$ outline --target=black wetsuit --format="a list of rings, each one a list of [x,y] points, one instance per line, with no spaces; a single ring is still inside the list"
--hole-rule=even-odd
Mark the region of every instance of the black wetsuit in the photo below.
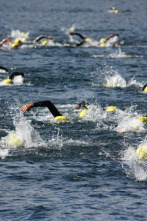
[[[61,116],[63,116],[57,109],[51,101],[42,101],[34,103],[33,102],[34,106],[35,107],[47,107],[54,117]]]
[[[2,66],[0,66],[0,70],[1,69],[5,71],[8,72],[8,69]]]
[[[68,34],[73,35],[77,35],[78,36],[83,40],[81,41],[80,42],[76,44],[76,46],[80,46],[84,44],[85,42],[86,44],[86,38],[82,35],[79,33],[75,32],[71,32]]]
[[[17,76],[22,75],[20,76],[24,77],[24,73],[22,72],[13,72],[9,77],[9,79],[13,80],[15,76]]]

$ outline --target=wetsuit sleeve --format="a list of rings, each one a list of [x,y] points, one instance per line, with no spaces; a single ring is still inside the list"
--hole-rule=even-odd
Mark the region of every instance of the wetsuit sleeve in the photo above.
[[[0,69],[5,71],[8,72],[8,69],[4,67],[0,66]]]
[[[109,36],[105,39],[108,40],[113,37],[115,36],[119,36],[119,34],[113,34]]]
[[[72,35],[76,35],[80,37],[80,38],[84,40],[86,38],[84,36],[79,33],[75,32],[71,32],[68,34]]]
[[[53,37],[51,36],[50,36],[43,35],[39,36],[32,42],[35,43],[39,41],[44,38],[49,39],[53,39]]]
[[[15,76],[20,76],[20,75],[24,77],[24,73],[22,72],[13,72],[9,77],[9,79],[13,80]]]
[[[47,107],[54,117],[61,116],[63,115],[57,110],[57,109],[52,102],[48,101],[40,101],[42,102],[38,102],[34,103],[34,107]]]

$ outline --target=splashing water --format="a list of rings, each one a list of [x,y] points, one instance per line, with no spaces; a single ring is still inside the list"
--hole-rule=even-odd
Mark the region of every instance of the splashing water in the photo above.
[[[125,79],[120,76],[119,74],[115,74],[114,76],[106,76],[106,87],[122,87],[122,88],[126,87],[126,83]]]
[[[29,32],[25,33],[20,31],[21,30],[12,30],[11,33],[11,37],[15,39],[17,38],[21,40],[25,39],[24,38],[28,39],[29,37]]]
[[[133,147],[128,147],[124,152],[122,158],[123,163],[122,166],[125,171],[127,175],[130,179],[134,179],[138,181],[146,181],[147,179],[147,165],[145,161],[139,161],[138,158],[136,151]]]

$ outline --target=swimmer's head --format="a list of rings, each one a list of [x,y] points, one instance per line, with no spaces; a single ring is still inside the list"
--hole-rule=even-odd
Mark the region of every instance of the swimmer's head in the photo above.
[[[42,42],[42,46],[43,44],[44,46],[48,44],[48,41],[46,40]]]
[[[2,85],[9,85],[13,84],[13,82],[8,76],[8,78],[2,81],[1,84]]]
[[[15,134],[14,136],[10,136],[8,140],[7,139],[7,144],[10,146],[14,146],[19,147],[23,146],[24,142],[24,141],[18,138],[17,137]]]
[[[106,42],[106,38],[101,38],[100,41],[102,43]]]
[[[28,40],[26,39],[28,38],[24,37],[22,38],[22,42],[24,42]]]
[[[111,112],[116,110],[118,108],[115,106],[109,106],[111,107],[107,107],[106,110],[106,111]]]
[[[103,43],[99,46],[104,47],[105,47],[105,44]]]
[[[92,40],[89,38],[87,38],[85,39],[87,43],[90,43]]]
[[[73,106],[73,108],[79,109],[82,108],[86,108],[87,110],[87,105],[89,105],[89,103],[84,101],[83,101],[78,104]]]
[[[82,110],[80,113],[80,117],[85,117],[87,114],[88,110],[86,109]]]
[[[144,123],[147,123],[147,116],[142,116],[144,117],[140,117],[139,120],[140,120]]]
[[[141,146],[136,150],[137,156],[138,154],[138,159],[143,159],[147,158],[147,147],[145,146]]]
[[[15,39],[15,42],[12,44],[13,48],[16,48],[21,46],[22,45],[22,41],[19,39]]]
[[[67,117],[63,116],[58,116],[54,118],[55,121],[59,123],[63,123],[68,121]]]

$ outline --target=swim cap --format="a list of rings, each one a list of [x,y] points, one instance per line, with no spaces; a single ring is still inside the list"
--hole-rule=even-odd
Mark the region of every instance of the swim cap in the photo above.
[[[140,147],[136,150],[136,151],[138,155],[139,160],[140,159],[145,158],[147,157],[147,147],[142,147],[144,146]]]
[[[28,38],[24,37],[22,39],[23,42],[27,41],[27,39]]]
[[[90,38],[86,38],[86,42],[89,42],[87,43],[91,42],[91,39]]]
[[[115,8],[114,12],[117,13],[120,11],[116,9]]]
[[[89,110],[85,109],[80,112],[80,117],[83,117],[87,115],[87,111]]]
[[[21,32],[21,35],[25,35],[25,33],[23,32]]]
[[[100,42],[106,42],[106,38],[102,38],[101,37]]]
[[[60,122],[67,122],[68,121],[67,117],[63,116],[58,116],[54,118],[55,121]]]
[[[48,41],[46,40],[42,42],[42,46],[43,44],[44,46],[48,44]]]
[[[1,84],[4,85],[13,84],[12,80],[10,78],[9,80],[9,76],[8,78],[2,81]]]
[[[21,147],[24,143],[25,142],[19,139],[15,136],[13,136],[9,138],[7,142],[9,144],[7,145],[14,146]]]
[[[147,123],[147,117],[141,117],[138,119],[145,123]]]
[[[15,39],[15,41],[12,45],[13,48],[17,48],[21,45],[21,41],[19,39]]]
[[[147,94],[147,85],[144,90],[144,92],[146,92]]]
[[[113,111],[114,111],[118,108],[115,106],[111,106],[107,108],[106,111],[110,112]]]
[[[105,44],[103,43],[99,46],[104,47],[105,47]]]

